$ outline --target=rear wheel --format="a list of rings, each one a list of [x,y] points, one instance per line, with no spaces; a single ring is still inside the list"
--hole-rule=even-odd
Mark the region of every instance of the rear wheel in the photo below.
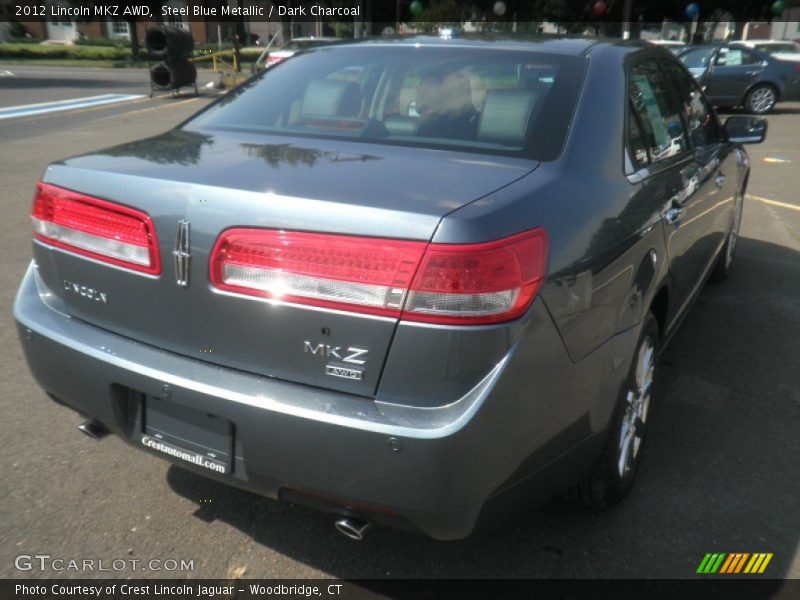
[[[650,411],[659,341],[659,329],[653,314],[648,312],[634,356],[634,360],[617,405],[603,450],[586,479],[570,491],[569,496],[592,508],[608,508],[620,502],[629,492],[641,459]]]
[[[709,277],[709,281],[713,283],[721,283],[727,279],[730,274],[739,235],[743,205],[743,194],[739,193],[736,198],[734,212],[734,217],[731,229],[726,240],[725,244]]]
[[[761,115],[769,113],[775,106],[777,99],[777,94],[774,88],[769,85],[758,85],[749,91],[745,99],[745,107],[750,113]]]

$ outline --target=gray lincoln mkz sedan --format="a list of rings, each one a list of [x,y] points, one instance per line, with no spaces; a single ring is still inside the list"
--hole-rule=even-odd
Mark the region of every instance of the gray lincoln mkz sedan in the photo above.
[[[731,269],[750,166],[740,143],[762,141],[767,125],[756,117],[730,117],[724,128],[689,72],[667,52],[649,45],[584,39],[478,40],[420,38],[333,46],[302,53],[256,76],[175,129],[160,136],[51,164],[37,187],[32,209],[34,255],[13,309],[30,369],[50,397],[84,415],[83,431],[97,438],[110,431],[140,448],[229,484],[331,512],[341,532],[359,539],[372,521],[412,528],[439,539],[463,538],[481,525],[564,491],[591,506],[609,507],[627,495],[637,469],[654,407],[653,386],[658,356],[708,277],[722,281]]]

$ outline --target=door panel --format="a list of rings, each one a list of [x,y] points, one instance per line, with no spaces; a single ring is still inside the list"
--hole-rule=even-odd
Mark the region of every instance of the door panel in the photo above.
[[[744,49],[723,47],[718,52],[708,79],[707,92],[716,102],[729,103],[737,103],[742,100],[746,91],[758,78],[764,68],[759,59]]]
[[[677,64],[670,61],[664,61],[660,64],[671,80],[691,149],[690,159],[680,166],[681,188],[677,196],[672,198],[670,210],[677,218],[667,218],[666,235],[672,275],[676,290],[681,299],[680,308],[691,298],[711,266],[728,230],[735,191],[737,171],[735,158],[731,155],[729,146],[723,143],[722,130],[712,108],[691,76]]]

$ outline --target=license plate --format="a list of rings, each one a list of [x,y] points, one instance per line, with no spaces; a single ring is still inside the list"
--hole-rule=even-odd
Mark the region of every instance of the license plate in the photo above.
[[[141,443],[148,448],[158,451],[170,456],[196,465],[221,474],[227,474],[229,471],[227,464],[205,455],[191,451],[149,435],[145,434],[141,438]]]
[[[183,404],[147,396],[144,400],[143,421],[140,431],[140,443],[146,447],[176,459],[190,463],[216,473],[227,474],[232,472],[233,458],[233,438],[234,428],[230,421]]]

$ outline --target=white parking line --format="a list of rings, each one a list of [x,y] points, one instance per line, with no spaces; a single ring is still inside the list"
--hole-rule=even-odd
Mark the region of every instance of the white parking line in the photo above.
[[[775,206],[791,210],[800,211],[800,206],[782,202],[758,196],[747,194],[747,198],[748,197],[752,199],[766,204]]]
[[[145,97],[141,95],[116,94],[105,94],[103,95],[51,102],[24,105],[4,108],[0,109],[0,120],[55,112],[64,111],[129,101]]]
[[[6,77],[15,76],[13,75],[15,74],[8,70],[0,70],[0,77]]]

